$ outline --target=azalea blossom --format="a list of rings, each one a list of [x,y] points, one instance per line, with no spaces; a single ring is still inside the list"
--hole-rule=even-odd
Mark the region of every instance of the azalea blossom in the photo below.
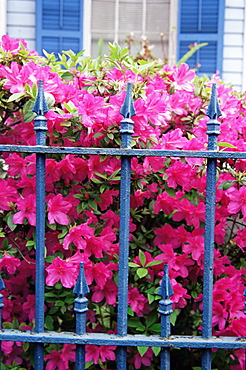
[[[36,224],[36,198],[34,194],[29,194],[23,199],[20,198],[16,203],[17,206],[19,210],[19,212],[15,213],[13,217],[13,222],[17,224],[21,224],[23,223],[25,218],[27,219],[30,225],[35,226]]]
[[[63,195],[59,194],[51,198],[48,202],[48,219],[50,224],[54,224],[56,222],[62,225],[66,225],[70,222],[68,218],[67,213],[71,208],[72,206],[68,201],[64,200]]]
[[[48,273],[46,280],[46,284],[50,286],[53,286],[56,282],[61,281],[62,285],[67,288],[70,288],[74,286],[76,281],[77,276],[76,275],[77,270],[75,266],[71,263],[61,259],[60,257],[56,257],[52,262],[46,269]]]

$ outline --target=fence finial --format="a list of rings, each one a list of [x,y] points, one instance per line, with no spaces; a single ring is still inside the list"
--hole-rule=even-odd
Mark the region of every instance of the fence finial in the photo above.
[[[37,96],[32,110],[38,115],[41,116],[48,112],[49,108],[48,109],[48,105],[45,99],[43,86],[43,82],[41,79],[39,82],[38,94]]]
[[[73,290],[73,293],[77,295],[77,296],[81,298],[86,297],[84,296],[90,292],[86,281],[84,270],[84,266],[83,262],[80,262],[80,266],[79,275],[75,286]]]
[[[124,102],[120,111],[120,114],[124,116],[124,118],[130,118],[135,115],[136,115],[136,113],[133,102],[132,97],[132,85],[131,83],[127,83],[127,90]]]
[[[209,105],[206,114],[210,119],[207,123],[208,146],[208,150],[217,150],[217,140],[218,136],[220,133],[220,123],[217,118],[222,115],[221,111],[219,106],[217,97],[216,84],[212,84],[212,91]]]
[[[162,298],[159,303],[160,308],[159,309],[159,313],[163,314],[164,315],[168,315],[173,312],[172,307],[172,302],[170,299],[170,298],[174,293],[171,284],[168,272],[168,266],[166,263],[164,266],[164,273],[160,289],[158,293]]]
[[[210,119],[216,119],[220,116],[222,115],[218,101],[217,96],[216,84],[212,84],[212,91],[210,99],[210,101],[206,114]]]

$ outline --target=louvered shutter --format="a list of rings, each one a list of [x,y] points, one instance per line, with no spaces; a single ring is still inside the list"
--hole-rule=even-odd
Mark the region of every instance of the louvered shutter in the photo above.
[[[77,53],[82,50],[83,4],[83,0],[37,0],[36,19],[36,49],[40,54],[44,48],[48,53],[54,52],[55,54],[59,53],[63,50],[68,50],[70,49]]]
[[[207,41],[208,45],[198,50],[187,62],[190,67],[197,67],[197,71],[199,75],[206,74],[210,76],[216,72],[216,70],[222,71],[223,34],[224,26],[224,9],[225,7],[224,0],[179,0],[179,18],[178,41],[178,60],[189,50],[189,46],[195,43],[199,44]]]

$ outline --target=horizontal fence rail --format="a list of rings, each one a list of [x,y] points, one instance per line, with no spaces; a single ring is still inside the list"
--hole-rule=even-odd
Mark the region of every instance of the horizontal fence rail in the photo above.
[[[117,370],[125,370],[127,366],[127,346],[158,347],[162,348],[160,356],[160,370],[170,370],[170,348],[191,348],[203,350],[202,365],[202,370],[210,370],[212,366],[212,349],[246,349],[246,338],[230,337],[216,337],[212,335],[212,300],[213,278],[214,228],[216,173],[217,159],[246,159],[246,152],[217,151],[217,138],[219,134],[219,123],[217,119],[221,114],[217,101],[215,84],[213,86],[211,99],[207,114],[210,119],[208,123],[208,151],[200,151],[168,150],[150,149],[131,149],[131,139],[134,132],[132,117],[135,113],[131,93],[131,85],[128,84],[126,97],[121,112],[124,118],[121,122],[122,148],[85,148],[63,147],[45,147],[47,121],[44,115],[48,109],[44,97],[42,83],[40,83],[38,96],[33,109],[37,116],[34,121],[34,128],[36,132],[36,146],[0,145],[0,152],[36,153],[37,203],[36,250],[36,309],[35,326],[33,331],[26,331],[5,329],[0,331],[0,341],[15,341],[31,343],[35,343],[35,370],[42,370],[44,366],[44,344],[55,343],[63,344],[67,343],[76,345],[76,370],[85,370],[85,345],[90,344],[94,345],[117,346]],[[161,336],[132,335],[127,333],[128,283],[129,238],[131,163],[132,157],[178,157],[207,158],[207,170],[205,240],[203,297],[203,323],[201,336],[187,336],[171,335],[170,322],[170,316],[172,312],[172,289],[168,274],[168,266],[164,265],[164,272],[159,293],[161,297],[159,304],[159,310],[161,325]],[[118,322],[117,334],[86,333],[86,312],[88,308],[88,301],[86,296],[89,292],[85,277],[83,263],[80,264],[80,273],[73,291],[76,296],[74,303],[74,309],[76,317],[76,332],[53,332],[44,330],[44,264],[45,230],[45,158],[49,154],[104,155],[121,157],[120,210],[120,228],[119,241],[120,245],[119,260],[119,265]],[[0,314],[3,306],[3,295],[0,295]],[[0,290],[4,290],[4,284],[0,277]]]

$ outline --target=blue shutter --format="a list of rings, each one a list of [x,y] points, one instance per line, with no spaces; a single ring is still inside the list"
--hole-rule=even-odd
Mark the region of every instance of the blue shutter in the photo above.
[[[197,73],[200,75],[206,74],[210,76],[216,72],[216,70],[222,71],[223,38],[224,26],[224,11],[225,7],[224,0],[179,0],[179,14],[178,37],[178,60],[187,52],[189,51],[189,45],[196,43],[200,44],[207,41],[208,45],[198,50],[187,62],[190,67],[197,67]]]
[[[54,52],[56,55],[63,50],[68,50],[70,49],[77,53],[82,50],[83,14],[83,0],[36,0],[36,49],[41,54],[43,49],[50,53]]]

